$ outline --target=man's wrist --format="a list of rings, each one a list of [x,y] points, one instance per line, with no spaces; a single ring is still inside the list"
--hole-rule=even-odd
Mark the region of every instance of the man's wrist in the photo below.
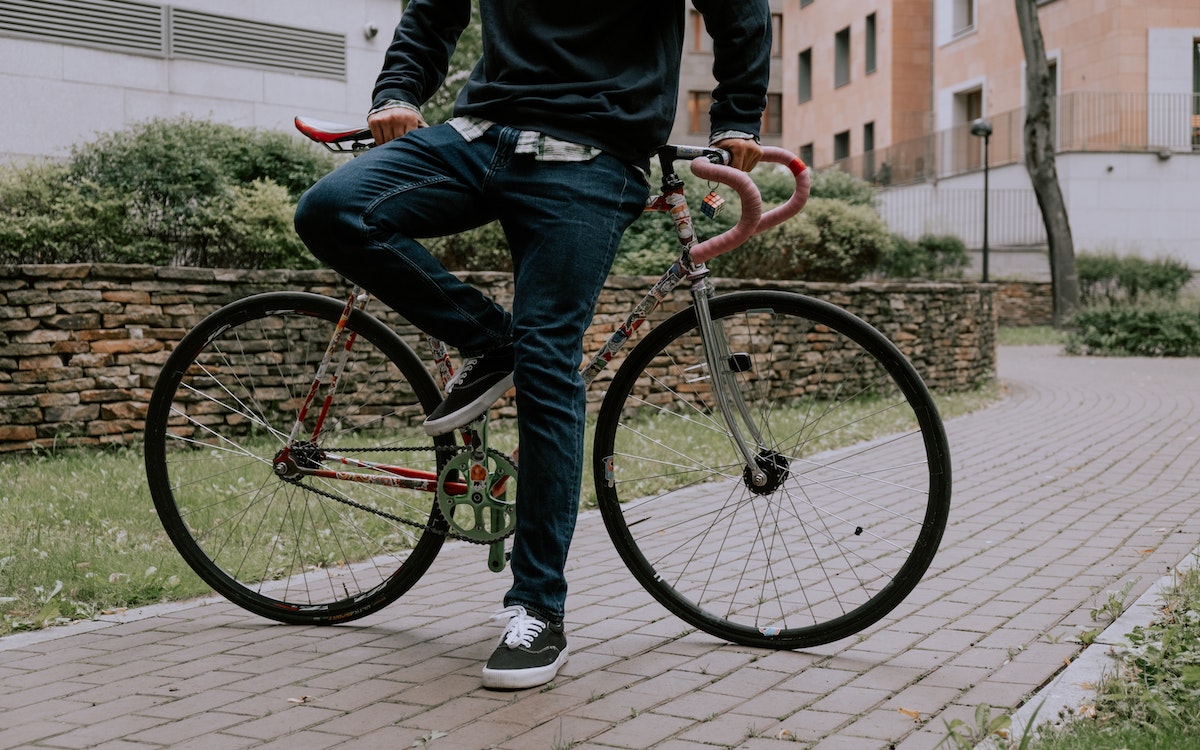
[[[710,137],[709,143],[711,145],[723,140],[735,139],[740,140],[752,140],[757,143],[760,140],[758,135],[743,131],[730,129],[714,132]]]
[[[367,115],[369,117],[375,114],[386,110],[400,108],[414,112],[424,119],[419,108],[411,103],[400,100],[393,99],[389,99],[371,109]]]

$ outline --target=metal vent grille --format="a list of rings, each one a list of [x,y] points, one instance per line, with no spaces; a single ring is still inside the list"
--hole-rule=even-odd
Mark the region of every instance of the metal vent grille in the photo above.
[[[169,54],[173,57],[183,57],[273,69],[332,78],[344,78],[346,74],[346,40],[344,35],[237,18],[171,7],[170,39]]]
[[[0,0],[0,35],[96,47],[146,55],[194,59],[226,64],[284,71],[310,76],[345,79],[347,45],[345,35],[208,13],[158,4],[121,0]]]
[[[52,0],[0,0],[0,34],[44,40],[49,39],[69,44],[92,46],[156,55],[164,55],[164,9],[163,5],[117,0],[75,0],[71,2]]]

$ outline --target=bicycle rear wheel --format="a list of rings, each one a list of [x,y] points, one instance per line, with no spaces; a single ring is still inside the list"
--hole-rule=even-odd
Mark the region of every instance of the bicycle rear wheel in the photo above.
[[[613,378],[598,417],[593,460],[600,510],[617,550],[638,581],[670,611],[704,632],[743,645],[781,649],[816,645],[854,634],[885,616],[913,589],[931,562],[947,522],[950,494],[950,460],[946,437],[937,409],[919,375],[896,347],[874,328],[840,308],[802,295],[782,292],[746,292],[713,297],[710,314],[730,346],[726,367],[735,377],[751,423],[742,433],[762,435],[753,451],[768,483],[757,487],[715,403],[694,307],[659,323],[633,350]]]
[[[344,307],[344,302],[305,293],[268,293],[232,303],[211,314],[186,335],[165,363],[150,400],[145,433],[145,456],[148,482],[158,515],[174,545],[197,574],[223,596],[251,612],[290,624],[324,624],[354,619],[376,611],[406,592],[426,571],[442,545],[445,527],[434,492],[383,486],[342,478],[278,474],[275,469]],[[419,425],[442,395],[413,351],[375,317],[355,310],[345,332],[355,338],[319,438],[309,439],[323,399],[317,398],[289,460],[304,468],[348,472],[358,479],[386,472],[346,464],[339,459],[394,463],[435,474],[450,455],[435,448],[453,443],[449,436],[436,440],[425,436]]]

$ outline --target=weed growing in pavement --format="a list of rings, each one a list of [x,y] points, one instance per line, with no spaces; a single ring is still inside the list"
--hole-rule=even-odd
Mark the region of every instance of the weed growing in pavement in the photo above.
[[[992,707],[987,704],[980,704],[974,711],[974,726],[960,718],[945,722],[947,734],[935,748],[952,748],[956,750],[972,750],[983,743],[988,742],[997,748],[1027,750],[1033,737],[1031,732],[1026,731],[1018,744],[1010,744],[1011,716],[1004,713],[993,715]],[[1036,715],[1036,711],[1030,721],[1030,727]]]
[[[1141,579],[1140,577],[1129,581],[1118,591],[1108,591],[1106,600],[1091,609],[1090,615],[1093,622],[1099,622],[1103,616],[1109,623],[1115,621],[1125,610],[1128,597],[1131,590]]]

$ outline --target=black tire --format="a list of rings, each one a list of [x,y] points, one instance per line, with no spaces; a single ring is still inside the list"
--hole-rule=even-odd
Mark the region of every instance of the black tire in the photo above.
[[[328,624],[363,617],[396,600],[422,576],[441,549],[445,527],[434,493],[312,476],[283,479],[272,468],[288,438],[345,303],[310,293],[258,294],[218,309],[188,333],[165,363],[149,404],[145,435],[145,456],[148,482],[158,515],[170,538],[192,569],[219,593],[249,611],[287,624]],[[419,427],[426,414],[441,400],[440,390],[409,346],[375,317],[356,310],[346,328],[357,336],[320,437],[296,455],[307,466],[370,473],[338,464],[330,453],[424,469],[435,474],[448,458]],[[323,399],[317,398],[299,438],[307,440]]]
[[[897,348],[875,329],[841,308],[798,294],[766,291],[723,295],[712,299],[711,312],[729,343],[729,364],[764,442],[755,451],[769,483],[752,488],[746,464],[713,402],[694,309],[685,310],[660,323],[634,348],[611,381],[598,418],[593,459],[599,507],[618,552],[639,582],[670,611],[702,631],[737,644],[778,649],[814,646],[851,635],[882,619],[914,588],[932,561],[947,522],[952,478],[947,440],[937,409],[919,375]]]

